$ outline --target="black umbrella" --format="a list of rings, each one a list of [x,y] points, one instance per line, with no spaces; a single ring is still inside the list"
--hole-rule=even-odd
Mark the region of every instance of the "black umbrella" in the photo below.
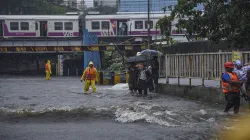
[[[141,55],[148,56],[160,56],[164,55],[160,52],[156,50],[154,50],[146,49],[147,50],[143,50],[141,53]]]
[[[136,62],[141,62],[146,61],[150,59],[150,57],[142,56],[132,56],[134,57],[129,57],[127,62],[129,63]]]

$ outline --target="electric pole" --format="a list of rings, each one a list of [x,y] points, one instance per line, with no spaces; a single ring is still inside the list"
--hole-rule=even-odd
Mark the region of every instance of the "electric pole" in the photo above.
[[[150,49],[150,0],[148,0],[148,21],[147,25],[148,31],[148,49]]]

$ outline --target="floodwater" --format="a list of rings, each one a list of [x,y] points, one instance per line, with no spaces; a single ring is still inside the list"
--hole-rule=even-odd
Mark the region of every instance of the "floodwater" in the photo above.
[[[202,140],[217,139],[217,133],[222,127],[221,122],[229,117],[222,114],[223,108],[218,105],[183,99],[182,98],[151,93],[149,98],[139,97],[133,96],[128,93],[128,88],[127,84],[120,84],[113,86],[103,86],[97,85],[98,93],[89,95],[83,95],[83,83],[80,82],[80,78],[74,77],[52,77],[52,81],[47,81],[42,77],[13,77],[9,78],[3,77],[0,80],[0,134],[1,140],[42,140],[46,139],[79,140],[159,140]]]

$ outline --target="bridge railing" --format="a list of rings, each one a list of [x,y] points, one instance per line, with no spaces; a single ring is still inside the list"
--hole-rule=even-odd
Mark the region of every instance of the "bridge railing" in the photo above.
[[[232,52],[216,52],[212,53],[199,53],[179,54],[166,54],[165,59],[166,59],[164,65],[165,63],[166,75],[166,82],[168,82],[169,78],[178,78],[178,85],[179,83],[179,78],[189,78],[190,84],[191,86],[191,79],[202,79],[202,85],[204,85],[204,80],[219,80],[221,73],[225,71],[224,67],[224,63],[228,61],[232,61]],[[250,52],[242,52],[242,56],[241,59],[243,63],[245,63],[249,61]]]

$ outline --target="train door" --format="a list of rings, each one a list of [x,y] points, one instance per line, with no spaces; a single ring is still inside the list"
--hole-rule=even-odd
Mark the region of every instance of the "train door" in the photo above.
[[[3,37],[3,33],[4,29],[3,31],[4,27],[3,29],[4,25],[3,26],[4,22],[3,20],[0,20],[0,37]]]
[[[46,37],[47,35],[48,28],[47,21],[40,21],[40,36],[42,37]]]
[[[127,36],[128,34],[128,20],[117,20],[117,35],[122,36]]]
[[[36,21],[35,24],[36,36],[39,37],[40,35],[40,27],[39,29],[40,25],[39,21]]]

